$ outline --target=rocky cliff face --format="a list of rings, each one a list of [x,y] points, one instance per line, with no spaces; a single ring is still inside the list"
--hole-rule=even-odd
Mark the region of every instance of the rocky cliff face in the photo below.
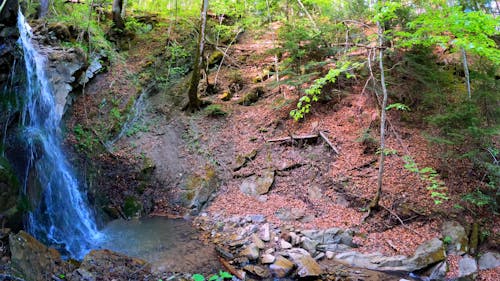
[[[18,0],[7,0],[0,13],[0,140],[4,139],[4,133],[6,129],[13,121],[18,111],[16,99],[16,93],[17,83],[12,79],[11,74],[16,66],[16,62],[21,54],[17,51],[16,42],[19,36],[16,26],[17,18],[18,4]],[[18,193],[18,182],[7,159],[3,156],[5,148],[3,141],[0,144],[0,224],[6,221],[9,222],[8,226],[19,226],[20,224],[16,223],[12,223],[19,213],[16,204]]]

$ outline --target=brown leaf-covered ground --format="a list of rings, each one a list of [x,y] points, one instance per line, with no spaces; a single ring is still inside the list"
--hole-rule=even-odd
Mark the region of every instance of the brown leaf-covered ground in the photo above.
[[[477,184],[470,164],[465,161],[447,159],[443,162],[441,148],[429,143],[422,133],[427,129],[424,124],[404,122],[399,112],[390,112],[386,146],[391,149],[391,154],[386,157],[381,208],[363,224],[364,208],[375,193],[378,169],[378,153],[370,138],[377,140],[379,119],[377,103],[373,93],[363,90],[365,79],[359,78],[353,84],[342,87],[329,102],[314,104],[312,111],[303,121],[295,122],[288,115],[294,107],[299,97],[295,88],[275,83],[276,76],[266,77],[263,72],[274,64],[274,56],[267,51],[277,46],[276,31],[279,25],[272,24],[265,32],[243,34],[238,42],[230,47],[220,72],[213,70],[209,75],[209,81],[213,83],[216,75],[218,93],[203,97],[220,106],[228,115],[224,117],[208,117],[202,112],[187,116],[170,105],[168,99],[158,102],[148,116],[169,115],[155,120],[154,131],[172,125],[172,119],[182,120],[188,130],[196,130],[198,146],[197,151],[185,144],[178,144],[179,156],[196,166],[196,158],[192,154],[202,154],[216,163],[221,185],[215,198],[206,210],[210,214],[236,215],[263,214],[270,221],[278,225],[292,225],[303,228],[343,227],[357,230],[355,241],[363,252],[377,251],[390,255],[410,255],[423,242],[433,237],[439,237],[442,220],[455,219],[465,224],[474,222],[473,213],[455,208],[462,193]],[[69,123],[70,128],[80,121],[91,127],[102,121],[97,118],[99,105],[109,92],[116,93],[123,107],[137,93],[140,86],[127,79],[154,63],[148,55],[164,48],[168,39],[164,34],[154,39],[136,39],[131,46],[128,59],[123,63],[112,64],[108,72],[100,75],[86,91],[87,95],[79,98],[75,104],[73,116]],[[448,189],[450,200],[436,206],[427,188],[427,183],[416,174],[404,168],[403,155],[410,155],[420,167],[432,167],[445,176],[441,177]],[[133,163],[137,162],[135,155],[156,145],[157,150],[172,148],[163,147],[164,143],[149,138],[161,134],[144,133],[122,140],[114,153]],[[276,170],[275,180],[268,194],[257,198],[240,193],[239,187],[244,177],[253,174],[259,174],[269,168]],[[277,142],[269,143],[269,139],[298,135],[316,134],[320,130],[325,132],[329,139],[338,150],[338,155],[320,139],[305,143],[290,144]],[[151,187],[155,204],[152,208],[156,214],[175,213],[182,211],[169,200],[168,192],[159,192]],[[490,233],[488,247],[498,247],[499,218],[491,215],[482,221],[484,229]],[[239,105],[238,100],[256,86],[262,86],[265,92],[255,104],[248,106]],[[232,171],[237,155],[245,155],[257,149],[257,156],[238,172]],[[286,210],[302,214],[298,220],[282,221],[275,215]],[[499,269],[482,272],[479,280],[498,280]],[[222,101],[219,96],[231,89],[234,95],[229,101]],[[484,210],[476,210],[476,218],[489,214]],[[263,82],[254,82],[258,76],[264,76]],[[193,172],[193,168],[182,166],[188,172]],[[134,188],[129,181],[125,189]],[[239,85],[235,86],[235,80],[239,80]],[[369,130],[372,134],[363,136]]]

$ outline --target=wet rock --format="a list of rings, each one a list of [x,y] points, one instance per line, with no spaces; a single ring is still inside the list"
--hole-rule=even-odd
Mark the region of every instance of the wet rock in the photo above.
[[[459,261],[459,274],[458,279],[462,281],[468,280],[472,281],[473,280],[477,277],[477,273],[478,269],[476,261],[474,258],[468,255],[464,255]]]
[[[255,265],[247,265],[243,267],[244,270],[248,272],[261,278],[266,278],[270,277],[271,273],[270,272],[266,267]]]
[[[251,243],[240,252],[239,256],[248,258],[250,260],[257,260],[259,257],[259,248],[253,243]]]
[[[151,265],[143,260],[126,256],[125,255],[108,250],[94,250],[85,256],[80,266],[80,268],[98,277],[98,280],[145,280],[151,273]]]
[[[68,41],[73,38],[71,38],[71,34],[67,25],[61,22],[52,22],[47,25],[48,31],[54,35],[57,39],[64,41]]]
[[[273,264],[270,265],[269,268],[274,277],[281,278],[283,278],[287,276],[292,271],[294,267],[294,263],[287,259],[281,256],[278,256]]]
[[[11,264],[13,272],[17,275],[21,276],[27,280],[38,281],[52,280],[52,275],[65,271],[64,268],[70,266],[61,259],[59,252],[52,248],[47,247],[26,232],[21,231],[16,235],[11,235],[9,240],[11,255]]]
[[[22,219],[21,217],[21,213],[17,205],[19,194],[19,182],[12,169],[7,159],[1,156],[0,157],[0,223],[4,223],[6,218],[7,226],[11,227],[15,227],[21,224]]]
[[[261,176],[254,175],[244,180],[240,186],[240,191],[248,195],[253,196],[257,196],[262,195],[268,192],[272,185],[274,181],[275,172],[271,169],[264,171]]]
[[[484,270],[493,268],[498,267],[500,267],[500,254],[498,253],[490,252],[486,252],[480,256],[478,263],[479,267],[479,269]]]
[[[219,184],[219,180],[216,174],[215,169],[211,166],[206,166],[204,175],[199,175],[195,174],[190,176],[183,187],[181,187],[183,195],[182,196],[182,204],[187,208],[191,209],[191,214],[194,215],[198,214],[214,196],[215,191],[218,189]]]
[[[299,248],[293,248],[287,252],[291,259],[297,267],[297,272],[298,276],[303,277],[315,277],[321,275],[323,272],[321,268],[318,263],[314,260],[308,252],[303,249]]]
[[[261,263],[264,264],[272,264],[276,259],[273,255],[269,254],[265,254],[261,256]]]
[[[443,223],[441,234],[442,233],[443,240],[447,242],[446,249],[447,253],[462,253],[467,252],[468,243],[468,239],[467,234],[463,226],[458,223],[459,222],[453,221],[448,221]]]

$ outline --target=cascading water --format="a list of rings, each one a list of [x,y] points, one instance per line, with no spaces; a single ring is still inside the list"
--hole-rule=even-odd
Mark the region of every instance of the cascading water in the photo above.
[[[39,239],[58,248],[66,250],[67,254],[74,258],[81,258],[95,245],[100,241],[102,234],[98,231],[93,215],[79,189],[77,180],[61,148],[60,124],[61,116],[56,111],[56,106],[51,88],[44,72],[45,57],[38,53],[31,41],[31,30],[20,10],[18,20],[18,27],[20,35],[18,43],[22,46],[26,70],[26,93],[24,109],[21,118],[23,133],[23,137],[27,143],[28,158],[27,175],[33,170],[42,189],[40,197],[41,202],[36,202],[36,208],[29,213],[28,224],[28,231]],[[26,176],[25,187],[29,177]]]

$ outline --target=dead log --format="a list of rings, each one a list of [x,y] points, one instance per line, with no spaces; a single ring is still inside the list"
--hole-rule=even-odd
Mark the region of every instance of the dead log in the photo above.
[[[319,136],[332,148],[337,155],[341,155],[340,154],[338,150],[333,144],[327,137],[328,136],[326,136],[324,131],[319,131]]]
[[[297,136],[299,135],[294,135],[287,137],[278,138],[272,139],[267,140],[266,142],[282,142],[298,140],[296,141],[305,140],[317,139],[319,135],[315,134],[310,134],[312,135],[303,135]]]

